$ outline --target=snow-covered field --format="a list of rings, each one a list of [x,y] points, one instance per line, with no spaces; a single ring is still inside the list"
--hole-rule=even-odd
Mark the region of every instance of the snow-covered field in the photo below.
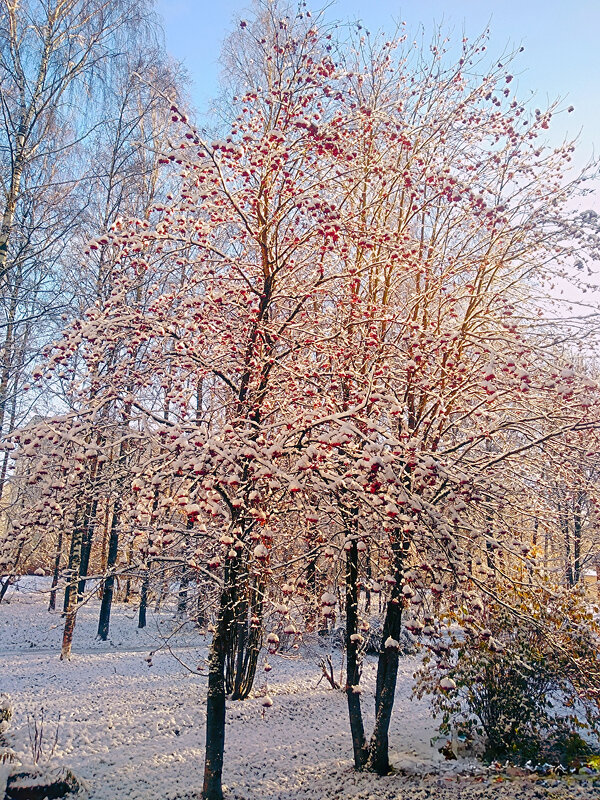
[[[26,581],[0,607],[0,692],[7,692],[13,700],[12,744],[23,763],[31,759],[28,717],[40,719],[44,708],[46,749],[51,747],[59,714],[58,742],[50,764],[70,767],[89,784],[90,800],[191,800],[200,796],[203,761],[207,642],[189,625],[173,634],[169,641],[172,652],[158,651],[148,664],[148,654],[160,647],[175,625],[171,611],[149,616],[147,629],[138,631],[135,607],[116,606],[113,611],[110,643],[95,642],[98,606],[94,601],[79,610],[71,663],[60,662],[61,614],[46,612],[47,594],[35,590],[35,583]],[[600,787],[591,782],[520,779],[498,782],[498,777],[479,770],[477,775],[471,762],[446,762],[429,741],[437,734],[426,703],[409,699],[415,659],[403,659],[390,735],[392,760],[399,773],[384,778],[354,773],[351,767],[351,748],[344,694],[331,690],[320,676],[317,651],[305,648],[271,658],[268,691],[275,703],[264,714],[260,697],[229,703],[224,778],[228,797],[246,800],[324,800],[329,797],[362,800],[483,797],[600,797]],[[375,666],[371,660],[365,665],[365,708],[368,725]],[[265,687],[261,671],[255,688],[258,696]]]

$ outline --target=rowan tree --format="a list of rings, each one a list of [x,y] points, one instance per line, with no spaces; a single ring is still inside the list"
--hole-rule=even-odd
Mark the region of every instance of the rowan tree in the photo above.
[[[597,426],[597,387],[566,362],[555,363],[534,321],[545,313],[539,297],[542,283],[567,272],[573,249],[563,241],[570,223],[567,211],[562,226],[559,208],[576,188],[560,180],[561,164],[569,161],[571,148],[549,152],[538,142],[552,114],[530,114],[512,97],[508,67],[500,65],[479,79],[466,75],[484,44],[464,42],[460,60],[449,64],[437,42],[429,56],[393,55],[389,44],[370,46],[360,41],[336,63],[338,82],[352,99],[352,140],[340,137],[339,161],[353,164],[342,214],[338,253],[349,278],[337,300],[339,333],[315,364],[313,392],[329,413],[353,407],[352,422],[310,442],[316,449],[305,468],[311,493],[326,493],[336,501],[337,529],[345,536],[348,697],[356,766],[388,771],[387,734],[394,694],[402,610],[407,628],[417,633],[431,627],[440,601],[453,602],[454,592],[484,591],[489,562],[474,563],[488,545],[507,557],[522,559],[525,552],[518,529],[507,523],[508,485],[525,505],[533,494],[528,486],[543,460],[559,462],[572,432],[589,432]],[[389,599],[379,662],[374,735],[367,746],[360,710],[359,552],[387,549]]]

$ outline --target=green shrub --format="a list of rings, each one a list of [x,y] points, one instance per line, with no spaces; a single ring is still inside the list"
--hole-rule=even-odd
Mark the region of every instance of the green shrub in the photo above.
[[[448,633],[431,641],[430,652],[417,676],[416,694],[431,696],[435,714],[441,717],[440,732],[447,734],[455,733],[468,740],[478,737],[485,739],[485,759],[508,759],[515,763],[535,762],[568,763],[592,754],[592,745],[579,734],[585,730],[591,742],[597,741],[600,712],[600,632],[581,592],[546,586],[519,588],[510,585],[495,587],[494,596],[481,597],[447,615]]]

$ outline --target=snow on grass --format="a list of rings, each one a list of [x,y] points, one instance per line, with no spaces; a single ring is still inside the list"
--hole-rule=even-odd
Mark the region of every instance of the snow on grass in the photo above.
[[[138,631],[135,607],[118,605],[113,608],[110,642],[95,642],[98,604],[95,600],[80,608],[70,663],[60,662],[61,614],[46,612],[47,597],[39,583],[25,581],[10,596],[10,604],[0,604],[0,691],[11,695],[15,711],[11,728],[14,748],[23,762],[31,760],[27,716],[40,718],[43,707],[48,751],[51,747],[56,724],[60,713],[58,743],[50,764],[70,768],[90,785],[90,800],[191,800],[199,797],[202,783],[205,707],[207,642],[190,624],[175,632],[169,643],[179,661],[166,651],[154,653],[150,666],[146,658],[178,624],[169,609],[160,614],[149,613],[147,629]],[[339,797],[372,800],[427,797],[454,798],[469,796],[514,796],[506,785],[489,785],[489,778],[460,778],[455,762],[446,762],[429,741],[437,733],[426,703],[409,699],[416,659],[402,658],[394,716],[390,732],[391,756],[395,767],[419,777],[357,775],[352,768],[345,696],[321,680],[316,658],[303,649],[268,658],[274,667],[268,676],[268,691],[274,706],[263,709],[261,695],[266,690],[264,673],[258,673],[254,696],[243,702],[228,702],[224,780],[229,798],[248,800],[320,800]],[[372,726],[375,661],[366,661],[363,680],[366,723]],[[586,789],[575,785],[566,796],[583,797]],[[181,662],[201,672],[193,675]],[[460,761],[460,769],[471,766]]]

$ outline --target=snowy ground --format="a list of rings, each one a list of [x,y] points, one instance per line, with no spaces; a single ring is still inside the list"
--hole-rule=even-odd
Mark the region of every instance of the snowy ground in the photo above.
[[[112,613],[110,643],[98,643],[94,639],[98,613],[97,602],[82,607],[78,618],[71,663],[60,663],[61,615],[46,612],[47,595],[33,590],[32,582],[25,581],[20,590],[11,593],[10,604],[0,604],[0,691],[12,696],[15,714],[12,725],[13,746],[22,761],[31,760],[28,718],[45,716],[45,738],[50,748],[60,713],[58,743],[51,761],[53,766],[68,766],[89,783],[91,800],[191,800],[199,797],[202,781],[207,645],[192,627],[183,628],[170,639],[171,653],[159,651],[148,665],[148,654],[159,646],[173,626],[172,612],[149,616],[148,628],[138,631],[134,607],[117,606]],[[590,783],[521,779],[500,782],[488,774],[468,775],[474,765],[467,762],[446,762],[429,741],[437,734],[426,703],[409,699],[415,659],[403,659],[390,738],[393,764],[408,775],[397,774],[383,778],[355,774],[351,768],[351,747],[344,696],[321,682],[316,653],[304,651],[270,657],[269,692],[275,703],[264,715],[260,697],[229,703],[224,778],[230,800],[323,800],[327,798],[353,798],[357,800],[390,800],[427,798],[514,797],[599,798],[600,788]],[[369,726],[375,664],[369,661],[364,672],[366,720]],[[257,695],[263,688],[262,671],[257,680]]]

